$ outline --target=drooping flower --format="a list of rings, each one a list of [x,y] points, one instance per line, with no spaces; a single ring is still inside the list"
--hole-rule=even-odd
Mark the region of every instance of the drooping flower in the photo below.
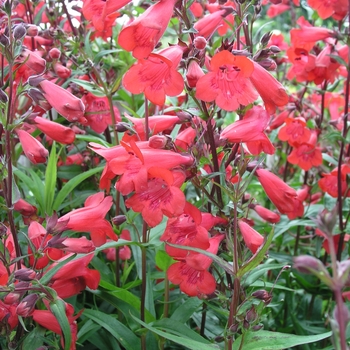
[[[110,223],[104,219],[112,204],[112,197],[110,196],[104,197],[104,192],[99,192],[87,198],[84,204],[84,208],[77,209],[62,216],[58,221],[59,222],[68,221],[66,229],[81,232],[88,232],[91,234],[91,238],[95,246],[100,246],[106,242],[107,235],[111,240],[117,241],[118,237],[114,232]]]
[[[256,172],[257,177],[263,188],[268,197],[282,214],[286,214],[291,220],[299,216],[302,216],[304,212],[304,208],[302,202],[298,197],[297,193],[294,189],[289,186],[277,176],[267,170],[263,169],[257,169]]]
[[[269,114],[274,114],[276,110],[276,106],[279,107],[285,106],[288,102],[289,98],[283,86],[269,73],[259,64],[253,60],[254,69],[250,78],[251,81],[261,97],[265,104],[265,108]]]
[[[249,250],[254,254],[256,253],[256,252],[264,242],[264,237],[250,226],[249,224],[242,220],[238,220],[238,223],[239,229],[243,237],[243,239]]]
[[[218,10],[214,12],[207,15],[196,22],[193,27],[197,30],[196,36],[201,36],[207,38],[205,39],[209,39],[213,34],[219,26],[222,26],[224,22],[224,18],[230,14],[234,11],[234,7],[225,7],[223,8]]]
[[[160,0],[159,2],[151,6],[141,15],[130,24],[123,28],[118,37],[118,43],[125,51],[132,51],[134,57],[138,59],[143,59],[148,57],[155,47],[164,33],[173,14],[173,11],[176,0]]]
[[[98,0],[83,0],[83,6],[82,11],[85,18],[90,21],[91,20],[94,27],[97,31],[103,31],[105,22],[107,17],[113,13],[117,11],[126,5],[131,1],[129,0],[108,0],[104,1]]]
[[[61,336],[61,344],[64,349],[64,340],[62,330],[60,324],[54,314],[49,310],[34,310],[32,314],[33,320],[43,327]],[[65,303],[65,307],[66,314],[71,332],[72,340],[70,350],[76,350],[77,332],[77,328],[76,319],[80,316],[81,312],[74,316],[74,309],[72,305]],[[48,308],[49,309],[48,305],[46,305]]]
[[[144,219],[151,228],[159,224],[162,220],[163,214],[169,217],[174,217],[182,214],[186,201],[184,193],[179,188],[185,179],[183,172],[178,172],[181,178],[177,179],[175,186],[174,177],[175,173],[163,168],[153,167],[148,170],[148,177],[147,188],[141,190],[126,200],[125,205],[132,208],[136,212],[141,212]]]
[[[81,100],[73,95],[68,91],[60,86],[55,84],[48,80],[42,79],[37,85],[42,89],[44,96],[51,106],[56,109],[58,113],[71,122],[75,122],[86,123],[86,120],[84,116],[85,107]],[[35,85],[35,79],[33,79],[34,83]],[[30,78],[29,83],[31,84]]]
[[[138,94],[144,92],[145,96],[153,103],[160,106],[163,106],[165,102],[165,96],[174,96],[178,95],[182,92],[184,85],[184,81],[182,76],[176,69],[182,57],[183,51],[183,47],[176,45],[162,50],[156,53],[150,53],[147,59],[141,59],[127,71],[123,78],[123,86],[129,91],[134,94]],[[170,0],[162,0],[165,1],[172,1]]]
[[[234,143],[256,141],[265,140],[267,137],[264,132],[269,122],[270,118],[269,114],[260,106],[255,106],[247,112],[244,116],[242,120],[236,121],[224,129],[221,133],[220,138],[222,139],[226,139],[230,142]]]
[[[259,205],[253,205],[251,206],[250,206],[260,217],[270,223],[278,223],[280,220],[280,215],[266,208]]]
[[[73,130],[72,129],[58,123],[54,122],[51,121],[41,117],[35,117],[34,120],[38,129],[40,130],[52,139],[63,144],[70,144],[74,142],[75,138],[75,134]]]
[[[316,10],[321,19],[325,19],[330,17],[331,15],[334,19],[338,20],[342,20],[346,15],[348,11],[348,2],[345,0],[308,0],[308,5],[315,10]]]
[[[35,138],[32,135],[25,131],[17,128],[16,132],[18,136],[24,152],[26,156],[32,163],[36,164],[41,163],[45,163],[48,155],[49,153],[47,149]]]
[[[82,257],[83,258],[74,259],[68,262],[59,269],[50,280],[50,287],[53,288],[62,299],[68,298],[78,294],[87,287],[94,290],[98,288],[100,277],[99,271],[87,268],[94,255],[93,254],[89,254]],[[50,270],[59,263],[68,258],[73,254],[69,254],[52,264],[46,272]]]

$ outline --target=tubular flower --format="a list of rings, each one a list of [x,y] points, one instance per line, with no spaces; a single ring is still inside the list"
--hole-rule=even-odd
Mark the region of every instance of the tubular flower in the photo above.
[[[259,205],[254,205],[253,208],[254,211],[263,219],[270,223],[278,223],[280,220],[280,215],[266,208]]]
[[[225,50],[214,55],[210,63],[210,72],[198,80],[196,87],[196,98],[206,102],[215,101],[220,108],[229,111],[237,110],[241,104],[245,106],[255,101],[258,97],[253,85],[249,79],[253,73],[254,65],[249,59],[243,56],[236,56]]]
[[[194,24],[194,29],[196,29],[198,33],[194,35],[199,36],[206,37],[204,38],[208,39],[211,37],[218,27],[222,26],[224,22],[224,18],[230,14],[234,11],[234,7],[225,7],[222,9],[214,12],[204,17],[198,21]]]
[[[75,134],[73,130],[58,123],[54,122],[51,121],[41,117],[35,117],[34,120],[36,124],[36,127],[52,139],[63,144],[70,144],[74,142],[75,138]]]
[[[297,165],[302,169],[306,171],[310,170],[314,166],[316,167],[321,165],[323,161],[322,156],[321,149],[312,144],[308,143],[303,143],[303,144],[296,146],[289,155],[287,159],[291,164]]]
[[[172,129],[176,123],[180,122],[180,120],[177,116],[167,115],[156,115],[148,117],[148,125],[150,134],[155,135],[166,130]],[[125,116],[129,121],[133,123],[133,128],[138,134],[134,136],[139,140],[144,141],[146,140],[145,125],[145,118],[135,118],[125,114]],[[132,136],[130,136],[125,133],[123,139],[126,143]]]
[[[84,117],[85,107],[82,101],[63,88],[47,80],[43,80],[38,84],[43,92],[44,96],[51,106],[56,109],[58,113],[71,122],[75,122],[86,123],[86,118]]]
[[[124,142],[121,143],[128,153],[112,160],[108,164],[109,168],[115,175],[122,175],[116,185],[117,190],[126,195],[135,190],[139,192],[146,188],[147,188],[147,171],[152,167],[158,167],[160,160],[162,163],[162,167],[166,169],[171,169],[183,165],[190,165],[194,162],[191,156],[182,155],[168,150],[147,148],[140,150],[135,142],[131,140],[129,145]]]
[[[51,278],[50,283],[50,287],[53,288],[62,299],[68,298],[78,294],[87,287],[94,290],[98,288],[99,283],[100,279],[100,275],[99,271],[90,269],[87,267],[94,255],[92,254],[88,254],[81,258],[74,260],[69,261],[68,263],[61,267],[59,271]],[[69,254],[57,261],[49,267],[48,271],[62,261],[63,261],[73,254]]]
[[[308,5],[312,8],[317,11],[318,15],[323,19],[329,18],[331,15],[334,19],[338,20],[342,20],[346,15],[348,11],[348,2],[345,0],[308,0]]]
[[[18,129],[16,132],[18,136],[24,152],[26,156],[32,163],[36,164],[41,163],[45,163],[47,157],[49,153],[48,151],[39,141],[26,131]]]
[[[282,214],[286,214],[291,220],[299,216],[302,216],[304,212],[304,208],[302,202],[299,198],[297,193],[294,189],[289,186],[277,176],[267,170],[263,169],[257,169],[256,172],[257,177],[263,188],[268,197]]]
[[[71,212],[66,214],[57,221],[60,222],[68,221],[66,229],[81,232],[88,232],[91,234],[91,238],[95,246],[100,246],[106,242],[106,236],[117,242],[118,237],[114,232],[110,223],[106,220],[104,218],[112,205],[112,197],[110,196],[104,197],[104,192],[99,192],[87,198],[84,204],[84,208],[77,209]]]
[[[117,11],[129,3],[132,0],[108,0],[104,1],[98,0],[84,0],[82,9],[84,17],[88,20],[92,20],[92,24],[97,31],[103,31],[105,24],[106,17]]]
[[[270,145],[271,143],[268,138],[264,132],[268,125],[270,118],[269,114],[260,106],[255,106],[246,113],[242,120],[238,120],[224,129],[221,134],[220,139],[226,139],[233,143],[237,143],[242,142],[247,143],[247,146],[250,151],[253,150],[252,154],[258,154],[261,152],[255,153],[255,148],[256,142],[264,142]],[[274,154],[274,148],[272,144],[272,150],[267,148],[266,150],[268,154]]]
[[[60,325],[54,314],[48,310],[34,310],[32,314],[33,320],[43,327],[61,336],[61,344],[64,349],[64,340],[62,330]],[[74,316],[74,309],[72,305],[66,303],[66,315],[68,320],[72,338],[72,342],[69,350],[76,350],[77,332],[77,328],[76,319],[80,316],[81,312]]]
[[[139,192],[137,192],[125,202],[126,206],[131,208],[136,212],[141,212],[144,219],[150,227],[154,227],[162,221],[163,214],[169,217],[174,217],[182,214],[186,201],[184,193],[179,188],[185,179],[184,173],[179,173],[180,177],[175,186],[173,173],[166,169],[153,167],[148,170],[148,177],[147,188],[143,189]]]
[[[287,104],[289,99],[287,94],[283,86],[270,74],[261,66],[257,63],[253,61],[254,66],[254,70],[250,78],[251,81],[261,97],[265,104],[265,108],[269,114],[274,114],[276,110],[276,106],[281,107]]]
[[[143,59],[148,57],[155,47],[164,33],[173,14],[174,6],[177,0],[160,0],[159,2],[151,6],[141,15],[130,24],[123,28],[118,37],[118,43],[125,51],[132,51],[133,56],[138,59]]]
[[[205,75],[198,62],[194,59],[191,59],[189,63],[187,69],[186,77],[188,86],[191,88],[195,88],[197,83],[199,79]]]
[[[331,37],[335,37],[335,33],[333,31],[323,27],[315,27],[307,25],[302,25],[300,29],[292,29],[290,32],[291,37],[291,41],[294,46],[300,47],[300,45],[308,44],[312,47],[316,41],[327,39]]]
[[[256,252],[264,242],[264,237],[259,233],[255,230],[248,224],[242,220],[238,220],[238,223],[239,229],[243,237],[243,239],[249,250],[254,254],[256,253]]]
[[[181,74],[176,69],[182,57],[183,52],[183,48],[178,45],[175,45],[167,48],[156,53],[151,53],[147,59],[139,59],[138,63],[132,66],[123,78],[123,86],[129,91],[134,94],[138,94],[144,92],[145,96],[153,103],[160,106],[163,106],[165,102],[165,95],[174,96],[178,95],[182,92],[184,85],[184,81]]]

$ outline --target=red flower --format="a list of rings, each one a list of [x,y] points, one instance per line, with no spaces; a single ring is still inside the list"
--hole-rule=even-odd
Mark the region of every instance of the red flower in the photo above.
[[[196,29],[198,33],[194,35],[199,36],[205,37],[207,39],[208,39],[212,36],[216,29],[224,23],[224,18],[230,14],[234,11],[234,7],[225,7],[206,16],[201,19],[194,24],[194,29]]]
[[[338,196],[338,168],[336,168],[331,171],[331,173],[322,173],[323,178],[318,181],[319,186],[322,191],[327,193],[331,196],[335,198],[339,197]],[[347,180],[347,176],[350,172],[350,166],[344,163],[341,167],[341,193],[343,197],[347,192],[347,197],[350,197],[350,192],[348,189]]]
[[[27,132],[23,130],[17,129],[16,132],[18,136],[24,152],[26,156],[32,163],[36,164],[41,163],[45,163],[47,157],[49,153],[41,143],[35,138]]]
[[[97,97],[91,93],[87,93],[82,97],[82,101],[85,105],[85,117],[87,121],[86,125],[90,126],[92,130],[98,133],[102,133],[108,126],[108,125],[112,125],[112,121],[110,109],[107,97]],[[116,122],[121,121],[120,115],[119,111],[117,107],[113,106],[114,115],[115,115]]]
[[[277,176],[267,170],[261,169],[257,169],[256,172],[257,177],[263,188],[268,197],[282,214],[286,214],[291,220],[299,216],[302,216],[304,212],[304,208],[295,190],[289,186]]]
[[[34,120],[38,129],[40,130],[52,139],[63,144],[70,144],[74,142],[75,138],[75,134],[73,130],[58,123],[54,122],[51,121],[41,117],[35,117]]]
[[[298,145],[306,142],[310,139],[311,135],[311,131],[306,127],[306,123],[304,117],[291,118],[293,117],[289,117],[285,119],[286,125],[279,130],[278,137],[281,141],[287,141],[292,146]]]
[[[123,28],[118,37],[118,43],[124,50],[133,52],[133,56],[138,59],[143,59],[148,57],[155,47],[165,31],[172,16],[176,0],[160,0],[159,2],[151,6],[141,15],[130,24]]]
[[[144,92],[145,96],[153,103],[157,105],[163,106],[165,102],[165,95],[174,96],[179,95],[182,91],[184,86],[184,82],[181,74],[176,69],[182,57],[183,52],[183,48],[177,45],[176,46],[172,46],[158,52],[158,53],[151,53],[147,59],[139,59],[138,63],[132,66],[123,78],[123,86],[129,91],[134,94],[138,94]],[[165,1],[173,1],[171,0],[162,0]]]
[[[257,63],[253,61],[254,69],[250,79],[256,89],[263,100],[265,105],[265,108],[269,114],[274,114],[276,110],[276,106],[281,107],[287,104],[289,99],[287,94],[283,86],[270,74],[261,66]]]
[[[323,161],[322,156],[321,149],[312,144],[308,143],[304,143],[299,145],[294,148],[290,154],[287,159],[290,163],[297,165],[302,169],[306,171],[310,170],[313,167],[320,166]]]
[[[348,2],[345,0],[308,0],[308,5],[315,10],[316,10],[321,19],[325,19],[331,17],[329,16],[333,16],[334,19],[338,20],[342,20],[346,15],[348,11]]]
[[[153,167],[148,170],[148,178],[147,188],[141,190],[125,201],[125,205],[132,208],[136,212],[141,212],[144,219],[151,228],[159,224],[163,218],[163,214],[169,217],[174,217],[182,214],[186,201],[184,193],[179,188],[185,180],[185,175],[181,172],[176,173],[179,175],[175,186],[173,173],[166,169]]]
[[[33,320],[43,327],[61,336],[61,344],[64,349],[64,341],[62,331],[60,325],[58,321],[51,311],[47,310],[34,310],[32,316],[33,316]],[[74,309],[72,305],[66,303],[66,316],[67,316],[71,331],[72,341],[71,345],[70,350],[76,350],[77,332],[77,328],[76,319],[80,316],[81,312],[74,316]]]
[[[84,0],[82,9],[84,17],[88,20],[92,20],[93,25],[97,31],[103,31],[105,25],[106,19],[112,13],[117,11],[129,3],[132,0],[108,0],[104,1],[98,0]]]
[[[249,250],[250,250],[254,255],[256,252],[264,242],[264,237],[261,235],[248,224],[242,220],[238,220],[238,223],[239,229],[243,237],[243,239]]]
[[[236,56],[225,50],[214,55],[210,63],[210,72],[198,80],[196,87],[196,98],[207,102],[211,102],[215,100],[216,104],[221,108],[228,111],[233,111],[239,108],[240,104],[245,105],[245,106],[255,101],[258,97],[253,85],[249,79],[253,73],[254,65],[252,61],[243,56]]]
[[[130,247],[126,245],[119,248],[119,258],[122,260],[127,260],[131,258],[131,252]],[[106,254],[106,258],[111,261],[115,261],[116,259],[116,249],[114,248],[108,248],[102,251]],[[123,229],[120,238],[131,242],[131,238],[129,230]]]
[[[165,115],[157,115],[148,117],[148,125],[151,135],[155,135],[166,130],[172,129],[174,125],[180,121],[177,116]],[[136,131],[137,135],[135,135],[136,141],[140,140],[145,141],[146,140],[145,127],[145,118],[135,118],[125,114],[125,117],[133,123],[133,129]],[[127,142],[132,137],[125,133],[123,137],[123,141]]]
[[[87,287],[94,290],[98,288],[100,277],[99,271],[90,269],[87,267],[94,255],[92,254],[88,254],[81,258],[69,261],[69,262],[62,266],[58,272],[54,274],[50,281],[50,287],[53,288],[62,299],[68,298],[79,293]],[[69,254],[49,266],[47,272],[59,263],[72,255],[73,254]]]
[[[170,218],[167,222],[166,228],[160,240],[170,243],[180,245],[199,248],[204,250],[208,249],[210,245],[209,240],[209,235],[207,229],[201,225],[202,218],[200,210],[187,202],[184,209],[184,213],[176,218]],[[189,252],[184,249],[176,248],[166,245],[166,250],[169,255],[178,260],[185,259]]]
[[[106,220],[104,218],[111,207],[113,200],[111,196],[104,197],[104,192],[99,192],[87,198],[84,204],[84,208],[77,209],[65,215],[58,220],[58,222],[63,222],[68,221],[65,229],[81,232],[88,232],[91,234],[91,238],[95,246],[100,246],[106,242],[106,236],[117,242],[118,237],[114,232],[110,223]]]
[[[259,205],[254,205],[253,208],[254,211],[263,219],[270,223],[278,223],[280,220],[280,215],[266,208]]]
[[[188,86],[191,88],[195,88],[197,83],[199,79],[205,75],[199,64],[196,59],[191,59],[189,62],[187,69],[186,77]]]
[[[122,146],[126,148],[127,153],[117,158],[112,159],[108,164],[111,171],[117,175],[122,175],[115,186],[124,196],[135,190],[137,192],[142,191],[143,188],[147,188],[147,170],[153,167],[157,167],[160,161],[164,169],[171,169],[181,165],[191,165],[193,161],[192,157],[183,155],[167,150],[146,148],[140,150],[135,142],[131,140],[129,145],[121,141]]]
[[[65,89],[47,80],[43,80],[38,84],[43,92],[44,96],[51,106],[56,109],[58,113],[71,122],[75,122],[86,123],[86,119],[84,117],[85,107],[81,100],[73,95]]]
[[[270,118],[269,114],[260,106],[255,106],[247,112],[244,116],[242,120],[239,120],[230,125],[223,130],[220,137],[222,139],[228,139],[228,141],[235,143],[243,142],[247,143],[248,148],[250,149],[249,145],[254,147],[255,142],[266,142],[271,145],[271,143],[268,138],[264,132],[269,122]],[[272,153],[274,152],[274,148],[272,145]],[[271,154],[268,148],[268,154]],[[257,152],[252,154],[258,154]]]
[[[169,267],[167,273],[169,281],[174,284],[179,284],[181,291],[185,293],[190,296],[194,296],[201,297],[204,295],[212,294],[216,288],[216,282],[214,277],[206,270],[199,270],[195,269],[190,266],[185,262],[177,262]]]

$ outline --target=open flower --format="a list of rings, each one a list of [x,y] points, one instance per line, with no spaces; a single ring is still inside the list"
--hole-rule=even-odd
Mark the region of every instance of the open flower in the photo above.
[[[141,212],[142,216],[149,226],[153,227],[159,224],[162,220],[163,214],[169,217],[174,217],[182,214],[186,201],[184,193],[179,188],[185,179],[183,172],[179,173],[180,177],[179,183],[174,183],[174,177],[172,172],[163,168],[153,167],[148,170],[148,177],[147,188],[142,189],[124,202],[127,207],[131,207],[136,212]]]
[[[176,69],[182,57],[183,52],[183,48],[178,45],[172,46],[158,52],[150,54],[147,59],[139,59],[138,63],[132,66],[123,78],[123,86],[129,91],[134,94],[138,94],[144,92],[145,96],[153,103],[160,106],[164,105],[165,101],[165,96],[174,96],[178,95],[182,92],[184,85],[184,81],[182,76]]]
[[[220,108],[229,111],[237,110],[241,104],[245,106],[255,101],[258,97],[258,95],[253,85],[249,79],[253,73],[254,65],[251,60],[243,56],[236,56],[227,51],[222,51],[214,55],[210,63],[210,72],[198,80],[196,87],[196,98],[206,102],[210,102],[215,101]]]
[[[95,246],[100,246],[106,242],[106,236],[117,242],[118,237],[114,232],[110,223],[104,219],[112,204],[112,197],[110,196],[104,197],[104,192],[99,192],[87,198],[84,204],[84,208],[77,209],[68,213],[59,219],[58,222],[68,221],[65,229],[81,232],[90,232],[92,240]]]
[[[151,6],[141,15],[130,24],[123,28],[118,37],[118,43],[125,51],[132,51],[134,57],[138,59],[143,59],[148,57],[155,47],[164,33],[173,14],[174,6],[177,0],[160,0],[159,2]]]

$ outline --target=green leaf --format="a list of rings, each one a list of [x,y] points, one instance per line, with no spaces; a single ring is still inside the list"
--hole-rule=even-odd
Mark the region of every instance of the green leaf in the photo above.
[[[57,176],[57,161],[56,148],[56,144],[57,143],[53,142],[51,152],[48,161],[48,163],[45,174],[45,181],[44,204],[44,210],[46,215],[51,216],[53,211],[52,208],[55,192]]]
[[[98,62],[102,57],[107,55],[111,53],[117,53],[123,51],[120,49],[110,49],[106,50],[103,50],[98,53],[93,59],[94,64],[95,63],[99,63]]]
[[[232,350],[237,350],[241,349],[248,350],[281,350],[303,344],[312,343],[322,340],[331,336],[332,332],[309,336],[300,336],[292,334],[286,334],[277,332],[273,332],[261,330],[257,332],[248,332],[242,335],[236,339],[233,345]],[[245,345],[241,346],[242,339]]]
[[[131,350],[140,349],[140,339],[128,328],[116,319],[109,315],[103,312],[97,311],[98,310],[85,309],[83,315],[87,317],[97,323],[110,333],[126,350]]]
[[[237,277],[241,277],[245,275],[245,274],[253,269],[258,266],[263,259],[264,259],[265,255],[269,248],[273,239],[274,233],[274,227],[268,235],[262,247],[254,254],[252,258],[239,269],[237,273]]]
[[[177,321],[185,323],[200,306],[202,305],[203,301],[197,298],[188,298],[182,305],[177,308],[176,309],[171,316],[171,320]]]
[[[60,299],[55,300],[55,301],[50,303],[50,309],[57,320],[61,328],[64,339],[64,350],[69,350],[71,345],[72,340],[72,336],[68,319],[66,315],[65,308],[65,302]]]
[[[173,259],[163,250],[158,250],[155,257],[155,261],[157,266],[163,271],[167,271],[168,268],[174,263],[174,259]]]
[[[76,176],[72,179],[68,181],[60,191],[57,196],[54,202],[53,206],[53,210],[55,211],[59,210],[60,207],[65,198],[72,192],[74,188],[80,184],[83,181],[93,175],[102,171],[104,167],[102,166],[100,167],[94,168],[87,171]]]
[[[154,327],[143,322],[132,315],[133,318],[145,328],[149,329],[149,330],[158,335],[169,340],[181,345],[182,346],[189,349],[196,350],[200,349],[201,350],[217,350],[221,348],[217,345],[212,344],[208,344],[187,338],[183,336],[174,335]],[[167,331],[175,331],[171,329]],[[205,340],[204,337],[203,340]]]

